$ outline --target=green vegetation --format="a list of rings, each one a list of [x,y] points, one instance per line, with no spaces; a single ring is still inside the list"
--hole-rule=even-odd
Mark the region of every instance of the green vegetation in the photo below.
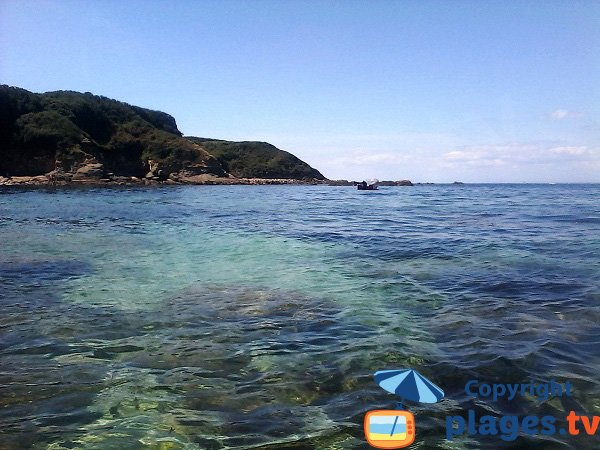
[[[164,177],[183,171],[190,175],[206,173],[225,177],[228,172],[237,177],[302,179],[307,178],[324,178],[320,173],[289,153],[280,150],[269,144],[260,142],[230,142],[196,138],[184,138],[178,129],[174,118],[166,113],[138,107],[93,94],[64,91],[36,94],[19,88],[0,85],[0,176],[39,175],[56,170],[72,173],[87,162],[100,164],[104,172],[116,175],[142,177],[150,172]]]
[[[144,109],[92,94],[63,91],[35,94],[22,89],[0,85],[0,174],[15,175],[36,175],[46,173],[58,167],[68,171],[77,164],[91,158],[104,164],[106,171],[121,175],[142,176],[148,171],[147,161],[151,160],[174,169],[180,169],[187,164],[204,164],[213,158],[200,147],[181,137],[174,118],[165,113]]]
[[[200,145],[218,160],[226,171],[236,177],[251,178],[283,178],[306,179],[317,179],[322,180],[326,178],[318,171],[288,152],[283,151],[268,143],[250,141],[236,142],[194,137],[188,137],[189,140]]]

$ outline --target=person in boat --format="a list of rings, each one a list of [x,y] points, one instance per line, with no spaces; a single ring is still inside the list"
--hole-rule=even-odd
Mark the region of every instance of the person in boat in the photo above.
[[[357,185],[358,190],[376,190],[377,188],[377,187],[376,183],[370,184],[368,184],[365,180]]]

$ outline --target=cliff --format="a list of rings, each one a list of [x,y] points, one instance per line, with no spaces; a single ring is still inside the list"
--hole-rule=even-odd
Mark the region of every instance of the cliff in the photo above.
[[[13,177],[26,176],[68,183],[74,181],[146,179],[156,181],[172,180],[233,179],[237,177],[283,179],[325,179],[320,173],[296,157],[269,144],[249,142],[239,143],[183,137],[173,117],[166,113],[142,108],[93,94],[68,91],[60,91],[37,94],[19,88],[2,85],[0,89],[0,177]]]

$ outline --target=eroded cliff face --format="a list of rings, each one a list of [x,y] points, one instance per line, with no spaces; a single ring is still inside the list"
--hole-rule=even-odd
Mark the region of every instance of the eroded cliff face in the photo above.
[[[36,94],[17,88],[0,86],[0,176],[34,176],[49,174],[62,179],[98,179],[112,176],[133,177],[162,177],[166,179],[170,174],[186,170],[222,176],[226,173],[217,160],[200,146],[181,137],[174,118],[168,114],[137,107],[88,93],[58,92]]]
[[[325,179],[320,173],[295,157],[266,143],[227,143],[223,141],[191,139],[182,137],[174,118],[166,113],[138,107],[89,93],[62,91],[37,94],[19,88],[2,85],[0,89],[0,174],[3,178],[47,176],[50,181],[68,182],[72,181],[144,179],[159,181],[186,179],[199,176],[298,179]],[[213,155],[208,146],[219,154]]]

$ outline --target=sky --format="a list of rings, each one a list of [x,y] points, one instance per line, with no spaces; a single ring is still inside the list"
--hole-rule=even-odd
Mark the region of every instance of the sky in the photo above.
[[[185,135],[237,140],[264,140],[301,158],[332,179],[408,179],[419,182],[600,182],[600,1],[565,0],[453,0],[338,0],[268,0],[88,1],[0,0],[0,83],[40,92],[59,90],[85,91],[172,114]]]

